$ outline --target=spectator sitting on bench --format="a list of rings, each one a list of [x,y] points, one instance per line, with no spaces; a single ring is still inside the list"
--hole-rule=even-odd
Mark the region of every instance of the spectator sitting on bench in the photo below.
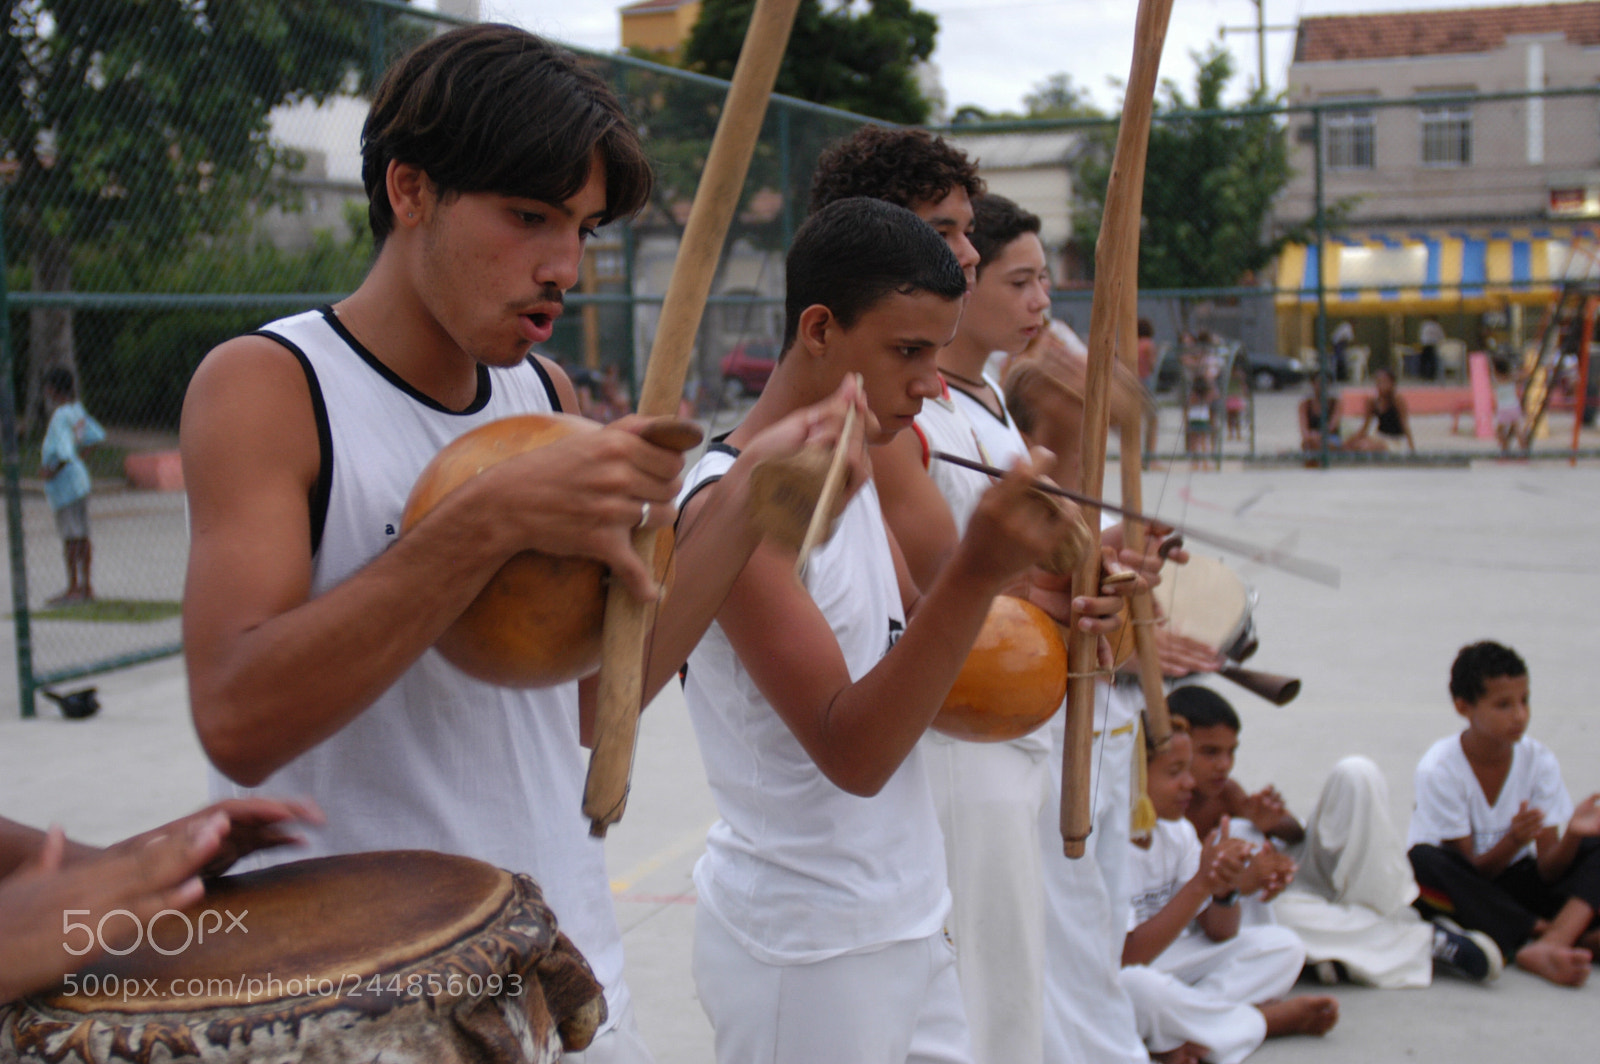
[[[1410,452],[1414,454],[1416,447],[1411,428],[1409,410],[1405,397],[1398,392],[1395,374],[1389,368],[1380,368],[1373,374],[1376,393],[1368,402],[1366,413],[1360,428],[1350,442],[1352,447],[1359,441],[1369,441],[1379,445],[1378,449],[1388,449],[1384,440],[1371,440],[1368,433],[1374,422],[1379,435],[1396,440],[1403,439],[1407,442]]]

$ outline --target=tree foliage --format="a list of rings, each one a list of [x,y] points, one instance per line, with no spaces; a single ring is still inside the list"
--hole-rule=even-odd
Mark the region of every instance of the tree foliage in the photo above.
[[[1274,199],[1291,177],[1285,131],[1271,115],[1228,113],[1221,100],[1233,72],[1230,54],[1213,45],[1206,54],[1194,53],[1197,70],[1192,100],[1172,81],[1163,81],[1156,103],[1145,178],[1139,284],[1149,288],[1223,287],[1236,285],[1269,262],[1286,238],[1267,239],[1265,224]],[[1115,139],[1114,128],[1092,139],[1081,155],[1076,177],[1083,206],[1074,221],[1081,240],[1091,246],[1097,237]],[[1258,92],[1245,106],[1267,102]]]
[[[910,0],[841,0],[826,8],[820,0],[801,0],[775,89],[779,93],[892,122],[918,124],[928,121],[931,105],[918,86],[914,65],[931,57],[939,27],[936,15],[916,9]],[[724,79],[731,78],[755,4],[753,0],[706,0],[682,57],[684,67]]]
[[[9,172],[5,209],[6,241],[11,254],[27,261],[34,290],[72,290],[73,268],[86,255],[120,254],[133,276],[187,247],[195,238],[218,236],[247,224],[254,208],[282,198],[282,178],[300,165],[299,157],[269,140],[269,114],[276,106],[356,88],[371,53],[370,30],[395,16],[372,19],[372,7],[352,0],[4,0],[5,25],[0,30],[0,156]],[[30,383],[46,367],[75,361],[70,311],[55,309],[32,313]]]

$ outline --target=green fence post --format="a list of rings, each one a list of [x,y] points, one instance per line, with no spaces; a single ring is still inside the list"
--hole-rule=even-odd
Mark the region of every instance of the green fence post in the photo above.
[[[6,275],[7,261],[4,239],[5,193],[0,183],[0,436],[0,451],[3,455],[19,706],[23,719],[35,716],[33,666],[20,480],[20,458],[17,435],[13,350],[11,341],[9,292]]]
[[[779,124],[781,195],[780,223],[782,246],[786,251],[793,242],[794,223],[792,178],[791,117],[790,109],[780,103],[777,108]]]
[[[1320,455],[1320,467],[1327,470],[1331,464],[1329,453],[1327,423],[1330,417],[1327,398],[1329,393],[1327,307],[1325,282],[1328,259],[1326,252],[1327,235],[1324,192],[1324,155],[1322,109],[1318,106],[1312,110],[1315,154],[1314,181],[1315,202],[1314,207],[1318,262],[1317,279],[1317,306],[1316,343],[1318,355],[1317,375],[1321,383],[1322,421]]]

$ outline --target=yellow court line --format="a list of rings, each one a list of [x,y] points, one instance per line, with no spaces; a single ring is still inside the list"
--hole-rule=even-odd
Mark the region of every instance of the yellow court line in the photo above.
[[[610,889],[614,895],[624,893],[643,879],[670,862],[703,847],[711,822],[702,827],[685,833],[666,847],[640,862],[619,877],[610,880]]]

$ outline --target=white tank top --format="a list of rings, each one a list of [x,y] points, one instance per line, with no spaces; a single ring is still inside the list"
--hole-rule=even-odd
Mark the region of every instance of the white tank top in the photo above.
[[[256,859],[254,867],[319,855],[390,849],[426,849],[467,856],[534,877],[560,923],[603,983],[611,1017],[621,1016],[629,998],[622,974],[622,943],[612,906],[602,844],[590,837],[581,811],[585,760],[578,736],[577,684],[527,691],[495,687],[467,677],[430,649],[365,711],[334,735],[291,761],[254,789],[238,787],[212,768],[211,791],[216,798],[251,794],[312,796],[328,815],[325,828],[304,830],[309,847],[274,850]],[[478,367],[478,395],[466,411],[451,412],[407,385],[347,332],[329,307],[269,323],[261,332],[291,350],[307,373],[322,446],[322,474],[313,498],[313,597],[341,583],[396,541],[404,503],[421,469],[446,443],[473,428],[508,415],[560,409],[552,382],[534,359],[513,368]]]
[[[951,394],[957,408],[964,414],[982,451],[987,455],[986,462],[1001,469],[1009,469],[1018,456],[1027,456],[1027,444],[1002,404],[1002,415],[998,418],[978,400],[960,389],[952,389]],[[1042,728],[1012,742],[1018,748],[1028,750],[1043,756],[1050,751],[1050,742],[1046,730]],[[1004,396],[991,375],[985,373],[982,378],[991,385],[996,396]]]
[[[877,795],[867,799],[844,792],[827,779],[745,671],[719,624],[713,624],[689,658],[684,692],[719,815],[694,875],[700,903],[755,959],[774,965],[808,963],[932,935],[941,927],[950,905],[942,840],[920,751],[914,749]],[[874,486],[869,482],[846,507],[833,536],[809,557],[804,585],[833,629],[853,682],[872,670],[904,628],[904,615],[884,521]],[[722,475],[735,459],[731,449],[715,444],[686,477],[683,503],[697,487]],[[771,637],[783,639],[783,621],[774,620]]]
[[[940,397],[926,401],[915,420],[915,428],[924,445],[924,467],[949,506],[959,535],[963,535],[979,500],[993,483],[988,476],[948,462],[932,460],[928,452],[940,451],[987,464],[993,464],[965,414],[953,398],[952,390],[941,379],[942,393]]]

